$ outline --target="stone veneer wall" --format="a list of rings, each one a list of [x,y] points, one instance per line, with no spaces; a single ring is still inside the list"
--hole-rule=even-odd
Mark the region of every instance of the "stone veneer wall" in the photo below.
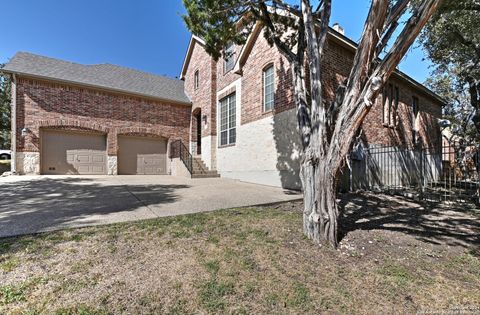
[[[267,185],[299,190],[301,186],[299,175],[301,145],[296,126],[296,111],[293,109],[255,121],[251,123],[237,126],[237,143],[233,146],[218,148],[217,161],[218,171],[222,177],[230,178]]]
[[[34,174],[36,175],[40,174],[40,153],[38,152],[17,152],[16,156],[17,168],[17,173],[22,174]]]

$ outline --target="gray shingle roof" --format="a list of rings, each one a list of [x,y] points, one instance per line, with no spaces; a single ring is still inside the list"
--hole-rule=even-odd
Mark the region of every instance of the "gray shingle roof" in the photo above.
[[[9,72],[81,84],[113,90],[182,103],[192,103],[184,91],[184,82],[180,80],[159,76],[110,64],[84,65],[46,57],[24,52],[18,52],[5,66],[3,70]]]

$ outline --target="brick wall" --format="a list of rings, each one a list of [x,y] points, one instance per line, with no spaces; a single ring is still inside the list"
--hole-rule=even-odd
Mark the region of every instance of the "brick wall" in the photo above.
[[[291,68],[289,63],[286,59],[277,49],[270,46],[262,34],[260,34],[243,68],[242,85],[242,96],[241,123],[244,124],[266,117],[276,114],[294,107],[293,96],[293,86]],[[272,111],[265,112],[263,109],[263,70],[268,66],[274,64],[275,82],[275,104]]]
[[[391,124],[384,124],[383,96],[379,97],[366,118],[362,126],[363,137],[366,142],[376,144],[402,146],[413,146],[413,131],[416,124],[419,131],[417,141],[428,147],[438,147],[441,142],[441,134],[439,126],[437,122],[437,118],[441,118],[442,113],[441,108],[437,103],[428,96],[418,90],[413,89],[397,79],[391,78],[389,82],[395,87],[399,88],[399,100],[397,112],[397,122],[395,125]],[[417,123],[414,121],[412,107],[413,97],[418,97],[419,114]]]
[[[185,74],[185,91],[192,101],[193,104],[192,111],[198,110],[196,108],[201,108],[201,115],[207,115],[207,125],[202,120],[202,137],[210,135],[216,135],[216,106],[211,105],[215,104],[216,90],[216,62],[206,53],[201,45],[195,41],[189,65]],[[198,88],[195,88],[194,83],[194,76],[196,71],[198,71],[199,77],[199,84]],[[194,123],[191,128],[195,128]],[[192,138],[192,142],[197,139]]]
[[[20,77],[17,81],[17,130],[27,127],[31,132],[24,138],[17,132],[17,150],[21,152],[39,152],[40,128],[57,128],[77,130],[93,130],[107,134],[108,155],[117,155],[117,134],[154,135],[172,139],[182,139],[183,143],[188,143],[191,110],[191,106],[184,104],[175,104],[166,102],[80,87]]]
[[[222,59],[217,64],[217,91],[222,89],[238,79],[242,79],[241,124],[246,124],[294,108],[291,67],[288,62],[275,47],[270,47],[261,33],[257,39],[245,64],[242,69],[242,76],[231,72],[224,73]],[[420,117],[420,138],[423,143],[429,145],[436,145],[440,139],[440,132],[436,119],[441,117],[441,107],[437,100],[428,95],[420,89],[394,75],[390,81],[399,88],[400,94],[399,104],[397,113],[400,121],[395,128],[383,126],[383,105],[380,97],[367,116],[362,127],[364,140],[372,144],[412,146],[412,97],[416,96],[419,100]],[[329,38],[326,45],[323,67],[324,75],[323,79],[324,97],[329,101],[333,100],[338,85],[346,79],[349,74],[353,62],[354,52],[343,46],[333,39]],[[267,112],[263,112],[263,88],[262,71],[268,64],[273,64],[275,68],[275,76],[276,92],[274,110]],[[237,58],[241,47],[237,47]],[[186,83],[187,87],[189,80],[187,76]]]
[[[217,86],[215,90],[220,91],[231,84],[233,82],[237,80],[241,77],[240,75],[231,70],[227,72],[224,71],[224,59],[220,58],[217,63],[216,66],[216,72]],[[235,58],[237,59],[240,53],[242,47],[241,46],[235,45]]]

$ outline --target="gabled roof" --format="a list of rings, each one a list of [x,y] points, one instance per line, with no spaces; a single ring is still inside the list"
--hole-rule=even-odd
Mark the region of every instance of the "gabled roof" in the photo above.
[[[180,79],[183,80],[185,76],[188,67],[193,51],[193,50],[195,43],[199,43],[200,45],[205,46],[205,41],[199,37],[195,35],[192,34],[185,56],[180,76]]]
[[[235,73],[241,74],[244,65],[258,37],[261,33],[263,26],[261,22],[256,22],[237,58],[234,70]],[[437,94],[429,89],[425,86],[399,70],[395,70],[393,75],[414,87],[417,88],[423,92],[436,100],[443,105],[447,102]],[[347,37],[336,31],[330,27],[328,32],[329,38],[351,51],[356,51],[358,44]],[[205,42],[200,38],[198,36],[192,35],[188,48],[182,69],[181,77],[183,80],[189,63],[195,41],[205,46]]]
[[[184,82],[180,80],[155,75],[131,69],[110,64],[84,65],[46,57],[24,52],[18,52],[5,66],[2,71],[35,78],[51,80],[82,85],[95,88],[100,88],[113,91],[185,104],[191,104],[190,100],[184,92]]]

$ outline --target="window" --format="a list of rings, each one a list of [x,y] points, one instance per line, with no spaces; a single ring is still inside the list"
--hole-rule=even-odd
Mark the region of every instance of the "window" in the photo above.
[[[199,70],[196,70],[194,74],[194,89],[198,89],[199,85]]]
[[[391,117],[392,115],[391,123],[392,127],[396,127],[398,123],[398,113],[399,95],[399,90],[398,86],[395,86],[394,91],[394,97],[392,111]]]
[[[263,70],[263,110],[266,112],[272,110],[274,106],[275,87],[274,82],[274,67],[272,64]]]
[[[413,144],[416,144],[418,140],[418,136],[419,128],[418,123],[419,125],[419,102],[417,97],[413,96],[412,99],[412,126]]]
[[[235,144],[236,140],[236,107],[235,92],[220,101],[220,145],[222,146],[231,144]]]
[[[397,126],[398,121],[397,115],[399,99],[399,88],[393,84],[389,84],[384,88],[383,99],[383,125],[387,127],[393,127]]]
[[[233,43],[234,42],[229,42],[226,46],[224,50],[224,73],[226,73],[233,69],[235,64],[235,47]]]

